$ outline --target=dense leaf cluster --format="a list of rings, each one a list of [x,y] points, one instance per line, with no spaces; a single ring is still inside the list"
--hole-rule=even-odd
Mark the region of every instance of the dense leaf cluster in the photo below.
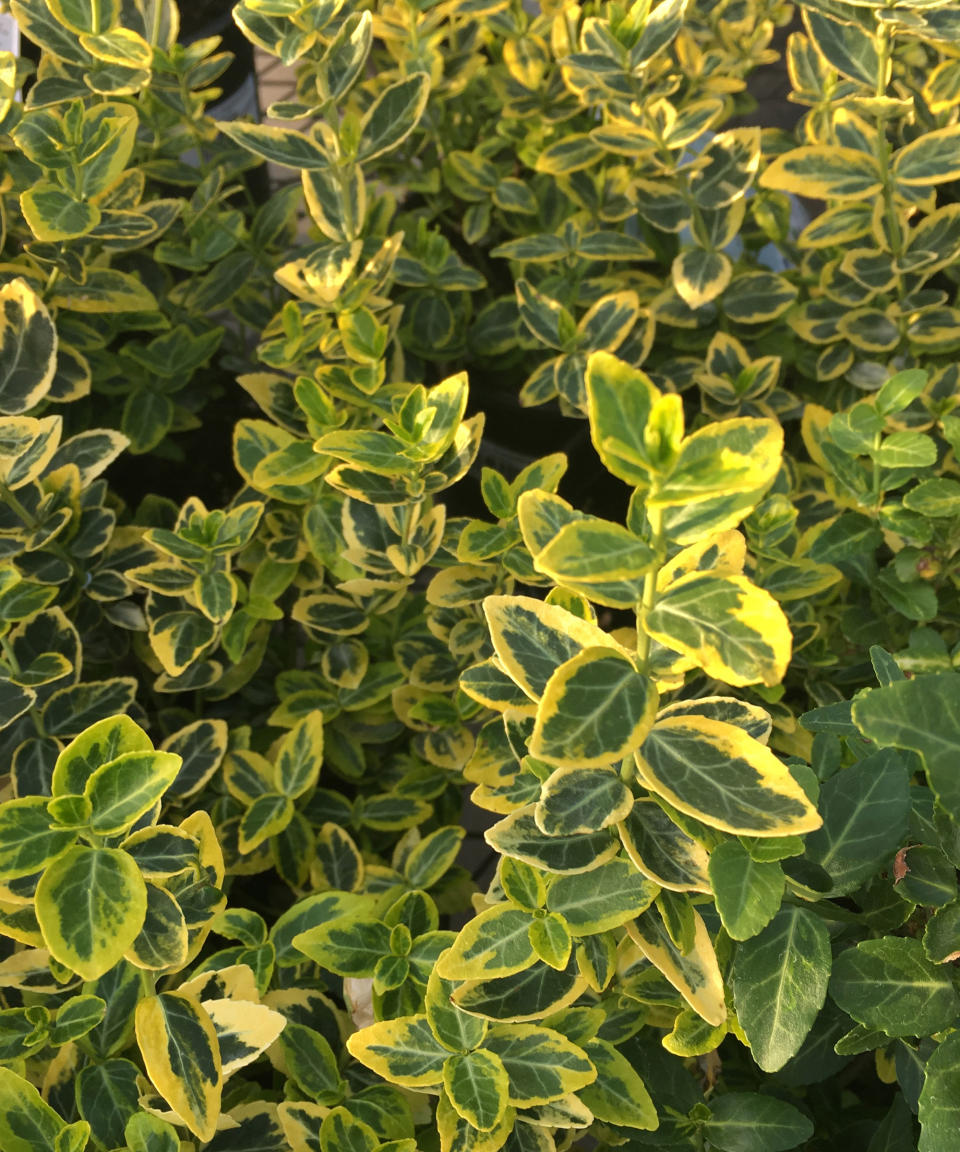
[[[208,113],[229,58],[215,37],[181,44],[174,0],[9,0],[40,64],[0,54],[0,1149],[21,1152],[556,1152],[572,1147],[755,1152],[955,1152],[960,1098],[960,563],[960,208],[960,15],[939,0],[812,0],[796,9],[772,0],[544,1],[534,16],[517,0],[240,0],[232,17],[250,42],[296,69],[296,96],[269,109],[271,124],[215,121]],[[794,134],[764,125],[747,84],[791,21],[784,57],[798,120]],[[261,203],[248,173],[266,159],[292,180]]]

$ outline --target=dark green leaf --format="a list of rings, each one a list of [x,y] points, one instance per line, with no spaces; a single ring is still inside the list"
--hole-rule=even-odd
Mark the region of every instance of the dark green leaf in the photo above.
[[[750,1043],[754,1059],[764,1071],[777,1071],[799,1050],[825,1000],[830,973],[831,955],[828,930],[822,920],[802,908],[790,907],[782,910],[760,934],[740,944],[735,958],[732,978],[734,997],[739,1019]]]

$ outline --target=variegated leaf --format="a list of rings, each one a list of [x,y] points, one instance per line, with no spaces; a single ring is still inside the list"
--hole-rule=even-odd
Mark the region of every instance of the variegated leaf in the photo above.
[[[607,765],[633,752],[641,743],[652,725],[658,702],[657,692],[649,678],[639,673],[628,656],[606,647],[588,647],[557,668],[547,683],[537,711],[537,719],[529,745],[530,755],[559,766],[584,768]]]
[[[220,1109],[223,1077],[220,1050],[214,1023],[196,997],[179,992],[169,992],[147,997],[139,1002],[136,1009],[136,1037],[147,1073],[159,1093],[200,1141],[211,1140],[216,1130]]]
[[[713,1026],[725,1022],[727,1014],[724,997],[724,986],[713,945],[702,918],[693,910],[695,930],[693,946],[687,954],[681,953],[669,936],[660,915],[651,910],[627,926],[629,935],[649,962],[656,967],[681,994],[693,1010]]]
[[[785,765],[767,748],[739,728],[703,716],[675,716],[659,721],[635,757],[640,777],[649,788],[680,810],[709,825],[739,835],[780,836],[811,831],[821,825],[821,818]]]
[[[134,861],[121,850],[76,846],[59,856],[46,870],[37,887],[36,900],[37,918],[47,946],[55,959],[88,980],[94,980],[114,966],[133,943],[142,928],[147,910],[146,885]]]
[[[437,1086],[443,1081],[443,1065],[452,1053],[436,1039],[426,1016],[413,1015],[379,1022],[353,1033],[347,1040],[347,1048],[356,1059],[390,1082],[413,1088]]]

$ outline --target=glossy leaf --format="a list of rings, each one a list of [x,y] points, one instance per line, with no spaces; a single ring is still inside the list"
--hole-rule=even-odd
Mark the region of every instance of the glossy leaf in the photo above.
[[[278,834],[289,824],[294,812],[293,801],[287,796],[276,793],[266,793],[256,798],[241,818],[238,846],[240,851],[245,854],[252,852],[271,837]]]
[[[55,826],[48,813],[46,798],[29,796],[7,802],[0,806],[0,877],[11,879],[36,873],[73,844],[77,834],[70,829]]]
[[[704,1124],[703,1130],[712,1145],[724,1152],[784,1152],[801,1144],[813,1135],[814,1126],[806,1115],[788,1102],[756,1093],[735,1092],[721,1095],[711,1102],[711,1116]]]
[[[434,1036],[445,1046],[454,1051],[465,1052],[479,1047],[484,1040],[488,1027],[486,1022],[461,1010],[451,999],[456,983],[444,979],[439,975],[438,966],[434,966],[429,976],[424,997],[424,1009]]]
[[[70,742],[57,759],[52,781],[52,792],[54,796],[83,793],[90,778],[99,767],[125,754],[152,751],[152,744],[145,731],[127,716],[114,716],[92,724]]]
[[[819,199],[866,199],[878,192],[880,185],[879,174],[871,157],[852,148],[836,146],[809,145],[793,149],[777,157],[761,175],[760,184],[764,187]]]
[[[587,873],[558,877],[549,888],[546,905],[548,909],[561,915],[575,934],[580,937],[596,934],[618,926],[639,915],[652,903],[657,893],[657,886],[641,873],[634,869],[627,860],[618,858],[610,861]]]
[[[853,703],[853,718],[861,733],[881,746],[910,749],[919,753],[925,767],[929,784],[944,808],[953,813],[960,813],[960,790],[953,767],[960,742],[960,677],[953,673],[943,673],[914,680],[906,680],[871,691]]]
[[[298,1086],[299,1090],[321,1103],[332,1105],[343,1098],[343,1084],[340,1079],[336,1058],[328,1040],[316,1029],[288,1018],[278,1041],[284,1064],[289,1078]]]
[[[893,172],[897,181],[907,186],[925,186],[955,179],[960,173],[956,153],[960,132],[955,125],[921,134],[917,139],[897,151],[893,160]]]
[[[529,743],[530,754],[554,764],[581,768],[606,765],[619,760],[639,747],[653,723],[658,700],[657,693],[648,678],[638,673],[629,658],[607,648],[587,648],[559,667],[549,679],[537,711],[537,721]]]
[[[565,873],[585,872],[599,867],[616,853],[617,843],[606,830],[592,833],[550,835],[543,833],[536,822],[534,804],[516,810],[487,831],[484,836],[488,843],[503,855],[510,856],[547,871]]]
[[[390,953],[390,930],[380,921],[350,915],[337,917],[324,924],[319,924],[293,937],[293,947],[322,966],[340,975],[354,978],[372,976],[378,961]]]
[[[430,85],[428,76],[421,72],[415,72],[385,89],[367,110],[361,123],[358,153],[358,160],[368,161],[393,149],[413,131],[423,112],[429,93]]]
[[[562,973],[539,960],[523,971],[507,977],[481,981],[467,981],[459,986],[453,996],[454,1002],[465,1011],[498,1022],[506,1021],[523,1022],[538,1020],[571,1004],[587,987],[586,982],[578,973],[573,960]]]
[[[780,466],[783,431],[774,421],[755,418],[739,418],[716,422],[696,431],[684,440],[674,465],[667,479],[649,499],[655,506],[666,507],[708,500],[721,494],[728,496],[736,492],[760,494],[770,483]]]
[[[559,667],[586,648],[606,647],[619,652],[619,646],[594,624],[579,618],[561,608],[527,597],[491,596],[484,601],[484,609],[497,657],[510,676],[531,699],[538,700],[543,696],[550,678]]]
[[[140,1093],[137,1083],[139,1072],[135,1064],[125,1059],[111,1059],[82,1069],[76,1081],[77,1104],[81,1117],[89,1123],[93,1139],[100,1147],[111,1148],[122,1146],[125,1142],[124,1134],[127,1123],[138,1110]]]
[[[785,884],[783,871],[777,862],[756,862],[738,841],[731,840],[718,845],[710,855],[709,873],[718,912],[728,934],[735,940],[744,940],[756,935],[764,928],[779,910]]]
[[[671,267],[673,284],[677,293],[691,310],[698,309],[716,299],[729,284],[732,273],[732,265],[728,257],[722,252],[714,252],[699,248],[690,248],[676,257]]]
[[[58,1135],[66,1125],[53,1108],[43,1101],[37,1088],[8,1068],[0,1068],[0,1132],[5,1150],[12,1152],[37,1152],[41,1149],[53,1148]]]
[[[946,1152],[955,1137],[957,1110],[957,1087],[960,1080],[960,1033],[952,1032],[941,1041],[926,1062],[923,1084],[919,1097],[919,1117],[921,1125],[919,1152]]]
[[[507,905],[500,905],[486,910],[468,922],[460,931],[453,947],[443,956],[438,965],[438,972],[445,979],[456,981],[506,976],[528,967],[536,957],[529,939],[530,928],[534,920],[532,913]]]
[[[626,817],[634,802],[633,795],[615,771],[598,768],[559,768],[545,781],[540,793],[541,797],[534,810],[534,817],[539,829],[548,835],[572,835],[597,831],[621,821]]]
[[[133,860],[123,852],[115,849],[76,846],[58,857],[46,870],[37,888],[36,907],[38,921],[51,954],[61,963],[89,980],[96,979],[118,962],[140,932],[147,910],[146,886]]]
[[[656,467],[643,434],[652,408],[661,395],[644,372],[628,365],[607,352],[593,352],[588,360],[586,378],[589,417],[592,441],[605,466],[616,476],[630,484],[645,484]]]
[[[920,940],[893,937],[865,941],[840,953],[836,958],[830,984],[830,994],[845,1011],[862,1025],[880,1028],[889,1035],[926,1035],[949,1026],[958,1011],[957,994],[947,972],[926,959]]]
[[[348,1050],[358,1060],[388,1081],[410,1087],[426,1087],[438,1085],[443,1081],[443,1066],[451,1053],[435,1037],[425,1016],[405,1016],[371,1025],[352,1034],[347,1041]]]
[[[829,933],[824,922],[808,911],[797,907],[782,909],[759,934],[741,943],[736,954],[732,976],[733,992],[738,1018],[750,1044],[754,1060],[765,1071],[777,1071],[798,1051],[824,1002],[831,968]]]
[[[806,840],[806,855],[829,874],[838,890],[847,891],[855,887],[889,859],[891,846],[903,843],[906,838],[910,804],[909,769],[902,756],[892,749],[883,749],[840,771],[824,782],[820,792],[819,808],[823,816],[823,826],[813,831]]]
[[[221,1058],[222,1075],[225,1080],[239,1069],[251,1063],[270,1047],[286,1027],[287,1021],[284,1015],[264,1005],[246,1001],[225,998],[204,1000],[201,1005],[213,1022]]]
[[[681,577],[666,588],[646,618],[645,625],[650,634],[664,646],[687,655],[710,676],[737,686],[756,683],[776,684],[782,679],[790,659],[792,639],[787,619],[776,600],[745,577],[734,575],[720,576],[695,572]]]
[[[675,891],[712,891],[708,875],[708,855],[703,846],[679,827],[659,804],[649,799],[637,801],[619,829],[620,836],[629,857],[643,874],[660,886]]]
[[[100,212],[96,205],[80,200],[58,185],[51,182],[41,181],[20,195],[20,206],[33,234],[38,240],[46,242],[59,242],[84,236],[91,232],[101,220]]]
[[[516,1107],[528,1107],[549,1102],[580,1090],[596,1078],[595,1069],[583,1050],[555,1030],[534,1025],[511,1024],[491,1027],[484,1039],[484,1049],[498,1056],[509,1077],[508,1102]]]
[[[285,737],[276,760],[275,779],[279,789],[292,799],[296,799],[316,783],[319,774],[323,753],[323,737],[322,718],[318,713],[306,717]]]
[[[308,171],[325,169],[330,163],[331,157],[319,142],[302,133],[287,129],[264,125],[227,122],[222,129],[238,144],[272,163]]]
[[[713,946],[702,918],[694,911],[694,942],[688,954],[682,954],[670,938],[659,915],[651,911],[644,914],[627,927],[630,935],[642,953],[680,993],[694,1011],[710,1024],[717,1025],[726,1020],[722,978]]]
[[[501,1060],[492,1052],[482,1049],[472,1052],[451,1055],[446,1062],[443,1071],[443,1083],[449,1100],[460,1116],[474,1128],[484,1131],[491,1131],[503,1120],[508,1104],[508,1076]]]
[[[597,603],[615,607],[632,607],[641,600],[644,576],[652,569],[655,558],[650,547],[624,527],[609,521],[591,517],[577,520],[563,527],[551,541],[534,556],[534,566],[559,584],[579,592]]]
[[[25,412],[36,405],[51,386],[56,369],[57,335],[49,312],[42,301],[25,280],[16,278],[0,288],[0,412],[13,415]]]
[[[189,932],[184,913],[174,897],[165,889],[155,884],[147,883],[147,909],[143,924],[137,936],[125,954],[125,958],[138,967],[154,970],[180,967],[187,962],[189,951]]]
[[[738,727],[704,717],[676,716],[659,721],[636,756],[640,776],[649,787],[679,809],[716,828],[742,835],[775,836],[800,833],[818,828],[822,820],[799,785],[773,753]]]
[[[159,1093],[193,1133],[202,1141],[210,1140],[215,1132],[220,1111],[222,1084],[221,1055],[215,1027],[210,1017],[194,997],[178,992],[166,992],[140,1000],[136,1010],[136,1030],[137,1040],[147,1073]]]
[[[146,812],[150,810],[176,778],[183,762],[179,756],[169,753],[149,751],[124,753],[96,769],[86,781],[84,794],[91,804],[90,826],[97,834],[114,834],[127,828]]]
[[[642,1079],[629,1060],[610,1043],[602,1039],[595,1039],[585,1043],[584,1050],[596,1070],[596,1080],[578,1093],[579,1097],[597,1119],[615,1125],[649,1131],[658,1128],[658,1118],[654,1103]]]

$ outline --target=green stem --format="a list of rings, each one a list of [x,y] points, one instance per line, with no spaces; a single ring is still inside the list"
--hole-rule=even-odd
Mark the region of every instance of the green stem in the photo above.
[[[355,160],[346,165],[342,165],[342,153],[337,158],[336,171],[344,217],[342,222],[344,235],[350,240],[356,239],[363,221],[354,221],[351,209],[350,184],[350,175],[355,164]],[[336,108],[333,104],[325,105],[322,115],[324,120],[334,136],[340,139],[340,119]]]
[[[879,432],[875,434],[873,444],[873,453],[871,457],[872,471],[872,505],[875,513],[878,511],[882,496],[880,484],[881,474],[881,466],[877,463],[876,455],[881,445],[883,435]]]
[[[8,636],[2,636],[0,639],[0,649],[9,668],[15,675],[21,672],[20,666]]]
[[[48,301],[52,294],[54,288],[60,276],[61,270],[59,266],[54,266],[49,275],[45,286],[43,290],[42,297],[44,301]]]
[[[404,549],[409,547],[416,526],[420,520],[420,516],[416,515],[423,505],[424,500],[412,500],[400,509],[401,545]]]
[[[893,198],[893,188],[890,171],[891,151],[886,132],[887,116],[882,110],[877,116],[877,150],[876,157],[882,176],[882,193],[885,215],[894,257],[898,259],[902,253],[903,238]],[[876,40],[878,63],[874,94],[876,98],[883,98],[886,92],[888,67],[892,52],[892,33],[889,24],[878,22]],[[899,270],[896,275],[897,294],[902,296],[902,279]]]
[[[159,42],[162,20],[163,10],[163,6],[159,1],[155,3],[150,41],[151,47],[156,48]]]
[[[637,654],[641,670],[647,671],[651,643],[651,639],[646,627],[646,620],[656,601],[657,591],[657,579],[661,565],[660,560],[663,550],[663,540],[662,509],[647,507],[647,515],[650,531],[650,538],[648,542],[657,554],[658,560],[654,567],[645,575],[641,602],[637,617]]]
[[[9,488],[4,485],[0,485],[0,492],[3,500],[14,512],[28,528],[35,530],[40,525]]]
[[[881,99],[886,93],[887,70],[892,48],[890,26],[886,23],[878,20],[877,31],[877,40],[876,44],[878,57],[878,65],[874,96]]]
[[[354,221],[351,203],[350,180],[347,169],[338,167],[337,173],[341,197],[341,204],[343,211],[343,233],[350,240],[357,238],[357,222]]]

